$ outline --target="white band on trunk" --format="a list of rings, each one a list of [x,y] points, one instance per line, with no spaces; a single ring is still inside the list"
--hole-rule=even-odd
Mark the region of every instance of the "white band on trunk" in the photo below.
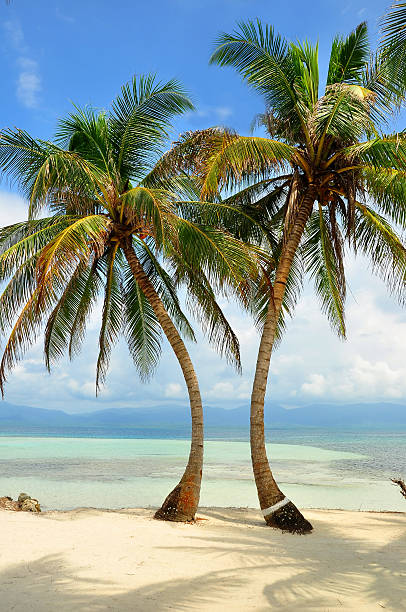
[[[266,516],[273,513],[284,506],[291,502],[290,501],[289,499],[285,497],[285,498],[268,508],[262,510],[263,515]]]

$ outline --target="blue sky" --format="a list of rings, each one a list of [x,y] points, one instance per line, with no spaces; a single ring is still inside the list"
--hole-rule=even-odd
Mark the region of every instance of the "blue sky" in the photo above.
[[[253,116],[263,108],[262,101],[244,86],[234,71],[207,65],[216,35],[221,31],[231,31],[239,20],[255,18],[270,22],[288,38],[319,40],[321,68],[325,72],[332,37],[337,33],[347,33],[365,18],[369,23],[372,36],[376,41],[378,20],[388,4],[374,0],[316,0],[309,4],[294,0],[282,4],[257,0],[152,0],[145,2],[91,0],[63,2],[13,0],[10,6],[0,3],[1,29],[0,47],[2,93],[0,127],[18,126],[41,138],[51,138],[58,117],[70,111],[71,102],[105,108],[132,74],[153,71],[162,79],[177,77],[191,94],[198,110],[177,121],[173,137],[185,130],[223,123],[247,134]],[[348,302],[349,341],[344,344],[334,338],[308,286],[281,349],[274,356],[272,368],[272,398],[290,407],[311,402],[406,401],[406,371],[405,366],[406,326],[404,314],[387,296],[384,288],[365,271],[366,262],[348,260],[351,292]],[[78,411],[115,406],[143,405],[185,401],[182,380],[175,360],[166,346],[157,377],[147,386],[139,382],[123,346],[118,346],[106,389],[96,401],[94,394],[94,362],[97,339],[97,317],[91,322],[88,342],[82,355],[72,364],[62,363],[50,378],[43,369],[40,345],[36,346],[10,378],[6,399],[10,402]],[[206,402],[230,407],[248,402],[258,340],[250,320],[229,303],[223,305],[241,338],[244,370],[240,378],[203,342],[191,349],[201,381]],[[0,187],[0,225],[25,216],[25,203],[3,183]]]

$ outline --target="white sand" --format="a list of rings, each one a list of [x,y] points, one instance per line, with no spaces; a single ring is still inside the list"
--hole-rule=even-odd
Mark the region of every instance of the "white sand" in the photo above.
[[[0,517],[0,611],[23,612],[98,611],[102,610],[156,612],[170,610],[238,611],[275,609],[299,612],[303,610],[406,610],[406,513],[368,513],[341,511],[309,510],[305,513],[316,529],[310,536],[294,536],[266,527],[257,510],[204,509],[198,515],[208,519],[192,526],[154,521],[150,510],[103,511],[86,509],[66,512],[52,512],[36,515],[2,511]]]

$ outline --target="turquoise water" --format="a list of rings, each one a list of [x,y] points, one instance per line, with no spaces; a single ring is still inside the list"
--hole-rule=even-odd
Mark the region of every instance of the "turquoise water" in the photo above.
[[[4,436],[0,436],[0,494],[16,497],[22,490],[39,499],[44,509],[66,509],[84,506],[117,508],[157,506],[179,479],[187,458],[189,443],[186,439],[72,437]],[[345,432],[280,430],[272,433],[273,443],[268,445],[269,456],[276,478],[286,495],[303,507],[406,511],[406,504],[399,491],[388,479],[392,476],[405,476],[406,435],[387,432]],[[249,445],[245,439],[208,439],[205,449],[205,465],[201,499],[201,506],[257,506],[257,499],[251,471]]]

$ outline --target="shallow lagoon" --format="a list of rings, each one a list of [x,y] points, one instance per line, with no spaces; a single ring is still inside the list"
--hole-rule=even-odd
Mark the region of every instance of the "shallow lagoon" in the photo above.
[[[27,437],[1,436],[0,441],[0,494],[15,497],[23,490],[40,499],[44,509],[66,509],[83,506],[119,508],[157,506],[179,479],[188,454],[189,441],[179,439]],[[390,472],[395,477],[396,452],[393,457],[394,465],[382,463],[381,456],[390,458],[390,439],[382,452],[382,437],[377,434],[368,438],[369,443],[362,439],[362,434],[357,434],[358,444],[335,436],[324,439],[315,437],[318,447],[303,443],[306,437],[284,432],[281,437],[287,441],[290,436],[294,443],[273,443],[268,445],[269,454],[275,475],[285,494],[302,507],[405,511],[406,505],[397,488],[391,484],[388,477]],[[206,457],[201,499],[201,506],[257,506],[256,492],[252,477],[248,442],[243,440],[216,440],[206,441]],[[348,451],[349,444],[363,452]],[[403,437],[398,443],[402,448],[404,441]]]

